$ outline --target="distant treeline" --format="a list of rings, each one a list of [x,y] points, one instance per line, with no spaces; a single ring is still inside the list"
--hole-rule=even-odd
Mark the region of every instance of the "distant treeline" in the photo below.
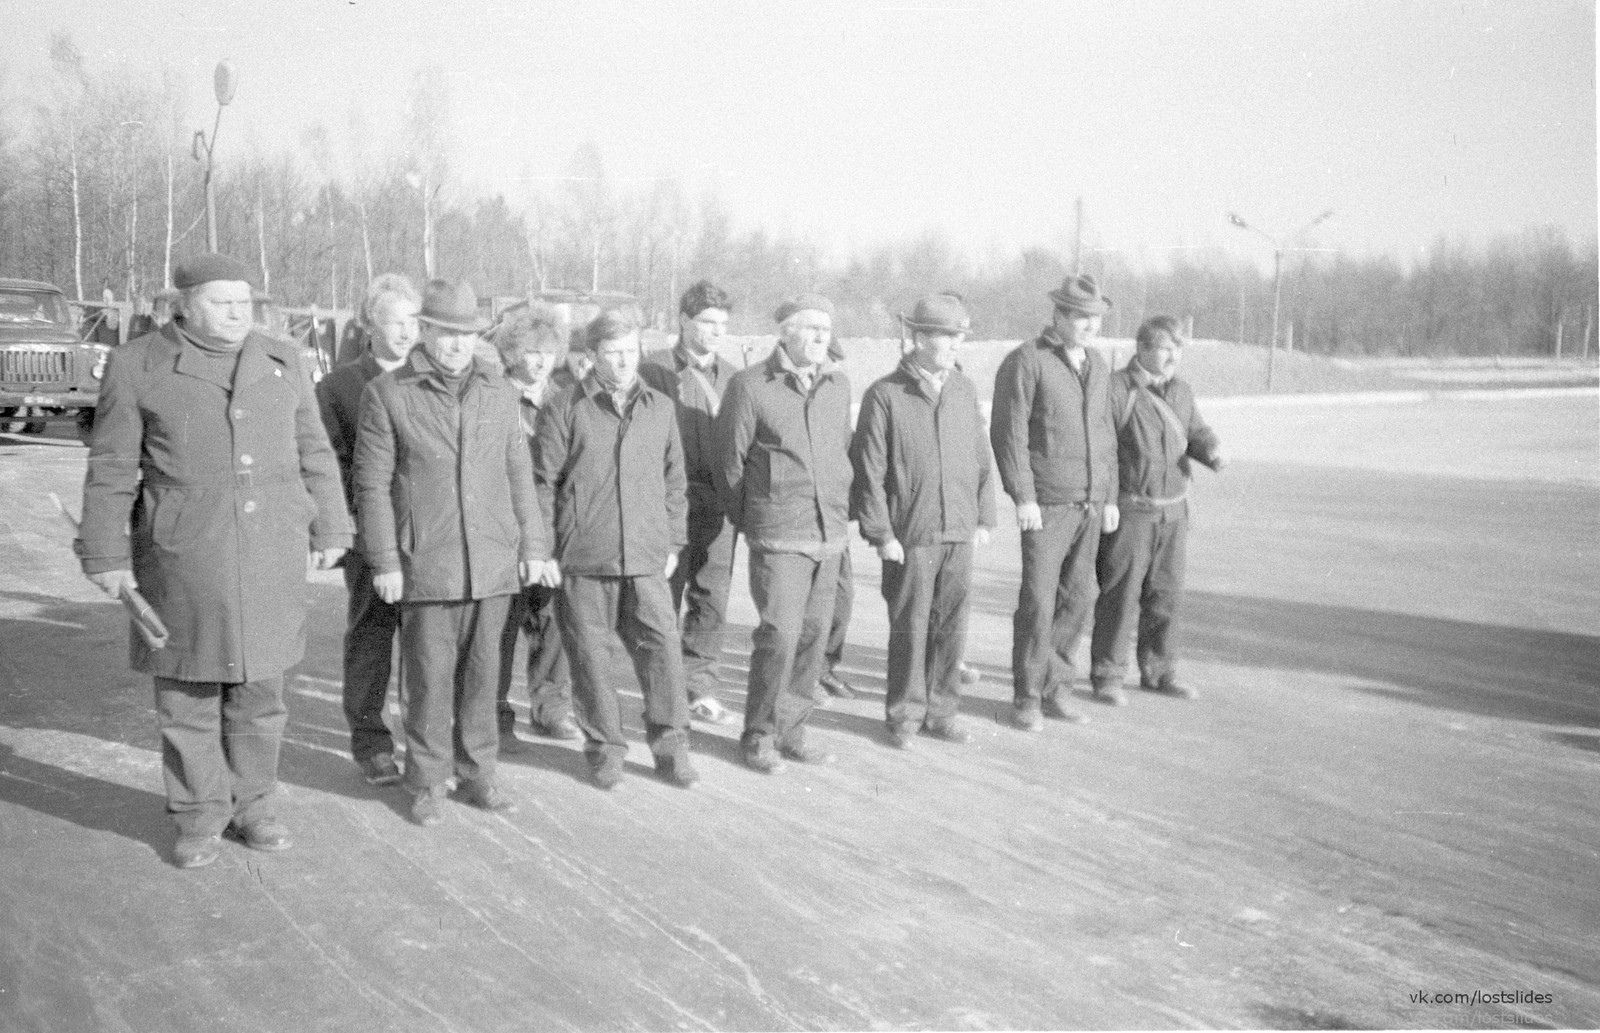
[[[520,197],[469,195],[449,166],[450,96],[439,72],[425,69],[414,77],[404,125],[380,145],[359,116],[308,126],[295,147],[219,161],[215,177],[220,247],[260,267],[266,290],[282,304],[350,307],[372,274],[391,271],[465,279],[483,295],[518,295],[537,288],[603,289],[634,293],[651,321],[669,326],[677,294],[693,280],[709,276],[736,297],[735,332],[765,333],[776,300],[799,289],[818,289],[836,300],[841,331],[851,336],[893,336],[897,314],[928,289],[954,289],[969,301],[978,338],[1013,339],[1035,334],[1047,316],[1044,294],[1074,268],[1072,255],[1034,247],[1007,259],[973,262],[937,232],[874,246],[840,259],[800,236],[741,230],[715,195],[692,197],[670,176],[642,185],[609,179],[597,147],[580,146],[558,183],[533,185]],[[215,103],[192,104],[168,68],[90,70],[70,37],[58,34],[52,42],[51,76],[24,99],[16,83],[0,81],[0,275],[48,279],[76,296],[145,300],[165,284],[174,260],[205,247],[203,165],[192,158],[194,130],[212,125]],[[1567,355],[1593,340],[1597,289],[1596,241],[1570,242],[1559,229],[1540,227],[1481,243],[1441,238],[1408,267],[1390,259],[1296,252],[1285,257],[1281,324],[1297,350],[1346,355],[1551,354],[1560,332]],[[1155,268],[1122,251],[1090,249],[1081,263],[1115,301],[1105,332],[1126,337],[1147,314],[1168,313],[1191,320],[1195,336],[1265,344],[1271,337],[1273,278],[1237,252],[1213,248],[1181,251]],[[239,132],[224,110],[221,135]]]

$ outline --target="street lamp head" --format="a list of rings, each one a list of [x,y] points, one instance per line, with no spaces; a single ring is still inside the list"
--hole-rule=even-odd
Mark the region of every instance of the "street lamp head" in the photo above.
[[[214,93],[219,106],[227,106],[233,98],[238,84],[238,77],[234,68],[228,60],[224,59],[217,64],[214,74]]]
[[[1229,212],[1228,215],[1229,222],[1236,227],[1247,229],[1251,228],[1237,213]]]

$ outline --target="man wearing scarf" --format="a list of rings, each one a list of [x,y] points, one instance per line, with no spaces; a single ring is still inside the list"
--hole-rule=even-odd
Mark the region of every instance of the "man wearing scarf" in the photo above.
[[[337,464],[296,347],[252,328],[252,273],[234,258],[212,253],[184,262],[174,271],[183,317],[114,351],[102,386],[84,488],[82,525],[75,547],[86,575],[113,599],[137,589],[171,633],[162,648],[130,635],[131,666],[154,677],[168,810],[178,829],[173,861],[185,869],[215,862],[224,830],[256,850],[287,850],[293,842],[278,813],[277,768],[286,715],[282,674],[304,654],[307,552],[318,570],[334,567],[352,540]]]
[[[1102,531],[1110,533],[1117,527],[1117,436],[1109,400],[1109,365],[1096,349],[1089,348],[1111,303],[1091,276],[1068,277],[1059,289],[1048,293],[1055,305],[1051,323],[1035,340],[1024,342],[1006,356],[996,373],[989,434],[1002,484],[1015,503],[1022,543],[1022,579],[1013,624],[1014,725],[1026,731],[1042,731],[1045,716],[1078,723],[1087,719],[1068,705],[1074,679],[1073,657],[1091,615],[1097,593],[1095,563]]]
[[[515,735],[515,712],[509,701],[518,638],[527,635],[526,685],[529,698],[529,725],[537,735],[570,741],[582,735],[572,717],[571,677],[556,618],[556,590],[535,582],[513,597],[500,644],[500,663],[497,681],[497,713],[501,753],[524,754],[533,746]],[[520,392],[521,426],[531,448],[543,414],[558,391],[551,375],[561,364],[568,334],[556,309],[536,302],[510,317],[496,334],[495,342],[507,375]]]
[[[901,316],[915,346],[896,371],[872,384],[864,396],[851,450],[855,473],[851,512],[882,560],[882,589],[890,617],[886,703],[887,736],[892,747],[909,749],[918,733],[949,742],[968,743],[973,736],[958,725],[962,657],[967,633],[973,546],[986,543],[996,518],[989,447],[974,385],[956,365],[956,351],[971,326],[963,302],[952,294],[933,294],[920,299],[909,316]]]
[[[783,758],[810,764],[830,763],[835,755],[806,741],[805,722],[814,704],[813,691],[821,672],[839,576],[840,556],[847,547],[850,472],[851,392],[847,377],[827,355],[832,338],[833,303],[818,294],[802,294],[784,301],[775,313],[780,339],[769,358],[740,372],[731,380],[715,423],[716,457],[714,471],[724,510],[748,543],[750,588],[760,619],[753,634],[742,747],[744,764],[762,773],[775,773],[784,766]]]
[[[620,700],[608,663],[618,639],[629,654],[644,697],[646,737],[660,777],[685,789],[699,781],[688,752],[688,708],[676,613],[668,583],[686,540],[686,478],[674,400],[639,379],[640,327],[632,313],[613,309],[597,315],[585,332],[595,362],[583,380],[551,402],[535,435],[534,467],[543,506],[555,531],[555,552],[563,588],[556,607],[573,679],[573,697],[594,785],[609,791],[621,781],[627,750]]]
[[[1126,368],[1112,375],[1110,395],[1119,435],[1121,525],[1102,543],[1098,559],[1099,598],[1096,607],[1091,649],[1093,695],[1096,700],[1118,707],[1128,702],[1121,687],[1134,634],[1142,689],[1181,699],[1194,699],[1196,691],[1176,679],[1174,626],[1184,580],[1189,512],[1187,498],[1191,459],[1219,472],[1225,464],[1217,435],[1201,420],[1190,385],[1175,375],[1185,341],[1176,318],[1158,315],[1138,327],[1135,354]]]
[[[361,537],[378,597],[401,606],[401,652],[407,750],[403,784],[412,796],[411,819],[427,827],[443,821],[441,802],[454,775],[466,803],[484,810],[510,812],[516,806],[495,782],[498,741],[495,713],[500,640],[513,594],[538,579],[551,579],[546,536],[535,495],[529,453],[519,415],[519,391],[507,381],[498,362],[474,358],[485,323],[471,287],[437,279],[426,285],[420,315],[421,343],[400,367],[368,384],[361,403],[354,478]]]

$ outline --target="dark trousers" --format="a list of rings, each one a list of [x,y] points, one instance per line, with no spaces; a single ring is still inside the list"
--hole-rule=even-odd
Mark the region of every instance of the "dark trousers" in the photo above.
[[[905,563],[883,563],[882,588],[890,621],[887,667],[886,719],[890,726],[915,730],[923,725],[949,721],[958,714],[960,687],[960,663],[964,652],[969,612],[969,592],[972,564],[972,544],[966,542],[905,547]]]
[[[577,722],[586,735],[585,752],[592,766],[606,756],[622,758],[627,752],[619,694],[611,682],[608,661],[618,638],[629,654],[643,695],[647,742],[657,758],[670,755],[687,747],[688,709],[676,616],[666,578],[660,575],[625,577],[567,575],[556,607],[573,678],[573,695]]]
[[[690,511],[688,542],[680,554],[680,561],[670,581],[674,612],[683,612],[680,634],[684,671],[688,696],[691,701],[714,694],[717,684],[737,535],[736,529],[718,511]]]
[[[219,835],[232,821],[241,826],[275,817],[278,760],[287,717],[282,675],[240,683],[196,682],[154,677],[154,692],[162,743],[163,769],[168,813],[172,815],[181,836]]]
[[[527,634],[526,682],[530,705],[530,724],[549,729],[571,714],[571,678],[555,612],[557,591],[533,584],[510,598],[507,619],[501,634],[497,686],[497,714],[499,730],[504,731],[514,727],[515,712],[508,699],[513,679],[517,643],[520,634]]]
[[[751,550],[749,558],[750,591],[760,619],[753,633],[743,743],[747,750],[771,739],[779,744],[797,746],[803,744],[804,722],[813,707],[813,689],[820,674],[839,581],[840,555],[815,558],[799,554]]]
[[[399,606],[381,601],[372,585],[373,571],[357,549],[346,552],[343,570],[348,598],[343,660],[343,706],[351,734],[351,754],[358,761],[380,753],[393,753],[393,735],[384,720],[394,644],[399,625]]]
[[[853,572],[850,553],[848,547],[840,556],[840,567],[825,651],[825,671],[831,672],[842,662],[848,629],[852,617],[854,593]]]
[[[401,635],[407,752],[403,783],[412,793],[440,786],[454,774],[464,781],[493,781],[499,739],[495,719],[495,680],[499,665],[499,641],[512,596],[503,595],[478,600],[402,604]]]
[[[1165,512],[1123,512],[1120,528],[1102,542],[1097,565],[1100,591],[1091,643],[1092,679],[1096,682],[1121,682],[1127,667],[1130,640],[1137,636],[1136,656],[1142,684],[1153,685],[1175,673],[1174,627],[1185,575],[1188,522],[1185,506],[1178,505]]]
[[[1068,691],[1075,676],[1071,657],[1089,621],[1097,595],[1096,564],[1103,513],[1102,506],[1041,505],[1042,529],[1021,532],[1022,565],[1018,606],[1014,614],[1012,660],[1015,704],[1019,707],[1034,705],[1060,691]]]

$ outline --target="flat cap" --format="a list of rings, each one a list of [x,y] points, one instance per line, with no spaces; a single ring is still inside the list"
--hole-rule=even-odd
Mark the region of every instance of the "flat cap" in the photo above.
[[[832,317],[834,313],[834,306],[825,296],[813,293],[801,293],[786,299],[779,305],[774,314],[775,321],[781,324],[797,312],[805,310],[813,310],[825,313]]]
[[[189,258],[178,265],[173,272],[173,283],[177,289],[184,290],[213,281],[240,281],[255,285],[255,276],[252,269],[236,259],[219,253],[209,252]]]

